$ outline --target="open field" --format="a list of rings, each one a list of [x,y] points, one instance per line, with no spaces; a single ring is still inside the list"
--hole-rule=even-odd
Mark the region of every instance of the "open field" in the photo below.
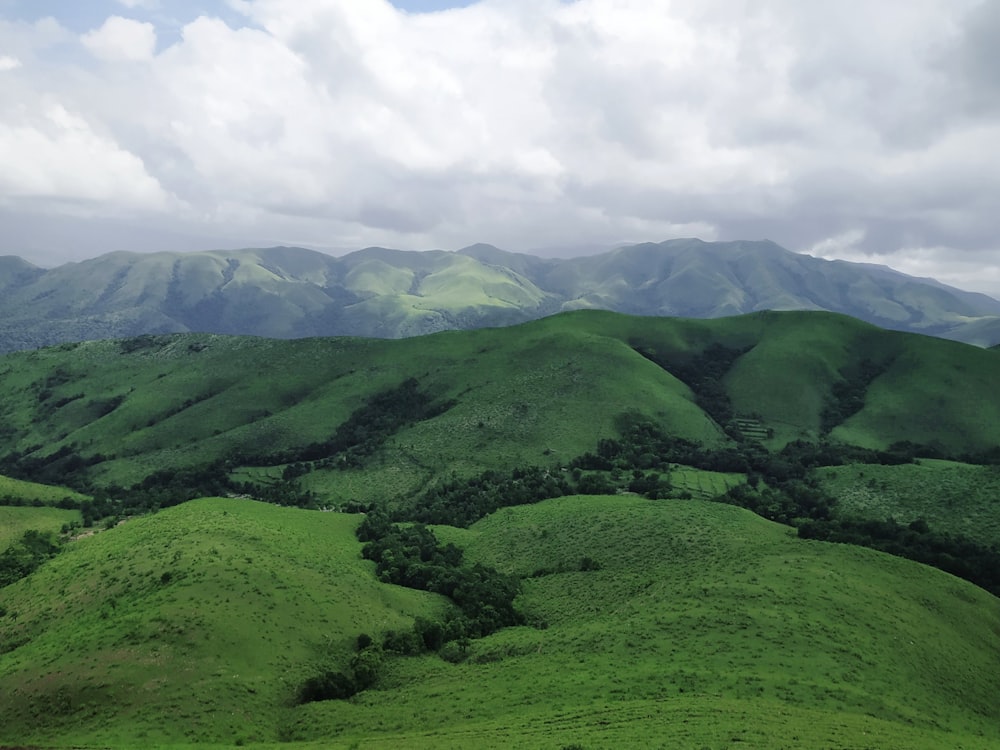
[[[333,702],[298,708],[293,736],[304,739],[327,737],[374,746],[455,747],[495,742],[530,747],[613,747],[631,743],[647,746],[772,747],[835,747],[997,747],[998,712],[994,699],[1000,650],[993,631],[1000,617],[1000,602],[969,585],[928,568],[856,548],[797,540],[785,529],[739,509],[694,501],[655,501],[622,497],[566,497],[531,506],[503,509],[466,530],[438,529],[438,536],[464,545],[470,558],[525,576],[522,604],[529,617],[547,628],[512,628],[473,644],[468,661],[454,666],[434,657],[401,661],[380,688],[347,703]],[[579,572],[583,555],[596,559],[602,569]]]
[[[846,518],[895,519],[903,525],[922,518],[935,530],[962,535],[986,545],[1000,544],[1000,469],[922,458],[919,463],[898,466],[858,465],[824,468],[816,472],[822,484],[838,501],[838,514]]]
[[[439,538],[464,545],[468,557],[524,577],[521,604],[531,623],[471,643],[467,660],[453,665],[435,655],[391,658],[375,687],[352,698],[293,706],[299,682],[324,666],[343,664],[358,634],[406,626],[417,615],[433,617],[445,605],[433,595],[378,583],[352,535],[358,516],[276,508],[244,500],[198,500],[75,543],[33,576],[2,591],[0,676],[1,743],[112,747],[234,744],[318,747],[457,747],[498,743],[529,747],[614,747],[623,744],[809,748],[836,740],[836,746],[996,748],[1000,719],[995,697],[1000,686],[1000,601],[964,582],[923,566],[858,548],[798,540],[785,528],[733,507],[702,502],[575,496],[499,511],[466,530],[438,528]],[[579,570],[585,554],[599,569]]]
[[[9,544],[21,538],[26,531],[33,530],[58,533],[64,525],[80,521],[80,512],[73,510],[64,510],[55,508],[13,507],[0,506],[0,552],[7,548]]]
[[[63,487],[39,484],[16,479],[0,475],[0,501],[8,499],[28,504],[37,501],[47,505],[53,505],[67,498],[75,502],[87,499],[85,495]]]
[[[439,597],[377,582],[368,563],[360,559],[353,532],[359,517],[280,508],[244,500],[199,500],[128,522],[96,536],[77,541],[31,576],[0,591],[5,616],[0,619],[0,715],[0,743],[120,745],[278,739],[284,714],[303,681],[325,668],[342,668],[359,633],[409,625],[415,615],[432,616],[444,606]]]
[[[746,476],[742,474],[714,472],[694,469],[688,467],[678,466],[669,473],[673,489],[673,495],[688,492],[694,499],[707,500],[714,498],[724,493],[730,488],[746,482]]]
[[[416,618],[440,619],[454,607],[440,595],[385,584],[353,535],[363,516],[277,507],[235,497],[191,500],[76,541],[0,594],[0,744],[58,747],[481,747],[1000,748],[1000,600],[941,571],[864,549],[805,540],[740,508],[703,502],[746,480],[746,475],[677,467],[671,473],[671,495],[694,499],[647,500],[635,494],[566,497],[492,511],[466,529],[434,526],[439,539],[463,547],[466,559],[519,577],[518,605],[528,622],[463,645],[465,658],[386,656],[374,686],[350,698],[295,705],[304,680],[348,665],[359,635],[411,629]],[[194,471],[313,493],[319,508],[371,502],[409,521],[423,489],[496,470],[488,490],[516,495],[533,466],[547,479],[572,477],[574,459],[641,423],[705,448],[733,448],[727,425],[745,428],[775,453],[792,440],[841,440],[880,450],[907,439],[953,455],[1000,446],[996,352],[877,328],[827,313],[765,313],[720,320],[652,319],[585,311],[502,329],[444,333],[398,341],[335,338],[283,341],[198,334],[83,343],[0,357],[0,462],[6,471],[113,496],[159,470],[169,479]],[[1000,539],[996,469],[923,459],[915,465],[819,467],[810,475],[839,498],[836,514],[916,520],[990,544]],[[0,529],[12,539],[27,528],[60,529],[77,511],[0,507]],[[0,491],[49,505],[70,494],[61,488],[0,478]],[[663,467],[651,453],[630,466],[589,466],[585,475],[612,476],[625,489],[635,467]],[[388,412],[363,411],[397,391],[419,407],[396,423]],[[352,420],[359,422],[347,449],[324,448]]]

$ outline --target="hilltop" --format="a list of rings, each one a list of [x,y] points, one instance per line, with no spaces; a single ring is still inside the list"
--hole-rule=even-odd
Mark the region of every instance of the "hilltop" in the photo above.
[[[572,309],[602,309],[640,315],[715,318],[766,310],[824,310],[846,314],[886,328],[924,333],[986,346],[1000,343],[1000,302],[984,295],[960,291],[929,279],[914,278],[879,266],[824,260],[788,251],[768,241],[706,243],[694,238],[636,245],[589,257],[557,260],[507,252],[480,244],[457,251],[412,252],[371,247],[337,258],[313,251],[291,247],[188,253],[116,253],[44,270],[13,256],[0,259],[0,353],[66,342],[181,332],[199,332],[289,338],[343,335],[392,338],[519,323]]]

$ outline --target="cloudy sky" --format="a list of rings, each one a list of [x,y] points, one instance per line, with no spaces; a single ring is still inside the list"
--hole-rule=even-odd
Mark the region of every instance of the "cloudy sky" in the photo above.
[[[115,250],[203,249],[295,243],[336,252],[377,244],[406,249],[454,248],[485,241],[512,250],[578,254],[630,242],[696,236],[707,240],[769,238],[795,251],[878,263],[1000,295],[1000,3],[995,0],[842,0],[833,4],[792,0],[477,0],[0,0],[0,254],[17,254],[44,266]]]

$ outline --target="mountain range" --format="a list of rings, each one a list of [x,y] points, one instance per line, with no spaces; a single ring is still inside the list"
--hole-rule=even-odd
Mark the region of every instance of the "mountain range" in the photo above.
[[[339,257],[294,247],[184,253],[114,253],[46,270],[15,256],[0,257],[0,352],[30,349],[58,343],[162,333],[195,332],[254,335],[278,338],[342,335],[400,338],[446,330],[508,325],[574,309],[604,309],[638,315],[715,318],[765,310],[824,310],[846,314],[885,328],[927,334],[985,346],[1000,345],[1000,301],[875,265],[825,260],[791,252],[769,241],[704,242],[694,238],[627,246],[599,255],[569,259],[542,258],[479,244],[456,251],[413,252],[372,247]]]

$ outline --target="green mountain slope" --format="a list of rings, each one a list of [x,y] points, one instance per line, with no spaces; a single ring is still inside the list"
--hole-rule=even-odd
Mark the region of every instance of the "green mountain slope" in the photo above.
[[[0,388],[5,394],[0,459],[53,465],[47,481],[58,483],[67,467],[101,482],[131,483],[158,469],[189,467],[227,458],[231,464],[252,463],[253,456],[297,449],[326,439],[371,398],[411,378],[435,407],[435,415],[403,425],[373,454],[384,475],[364,493],[383,493],[395,476],[408,489],[445,474],[564,461],[594,448],[599,439],[617,434],[617,418],[626,412],[642,413],[673,435],[709,445],[730,440],[688,384],[671,373],[718,345],[735,357],[719,381],[737,416],[751,416],[777,447],[792,439],[817,439],[825,434],[858,445],[885,448],[901,440],[932,444],[951,454],[986,451],[1000,443],[1000,410],[995,353],[952,342],[882,330],[829,313],[767,313],[717,320],[646,319],[599,312],[577,312],[509,328],[440,334],[405,340],[323,339],[284,341],[198,335],[83,343],[0,357]],[[338,471],[331,492],[354,493],[352,473]]]
[[[409,626],[414,616],[434,616],[444,604],[437,596],[378,583],[368,564],[360,560],[353,532],[359,517],[279,508],[245,500],[195,501],[75,542],[31,577],[0,590],[5,616],[0,619],[0,712],[0,743],[86,744],[131,746],[178,742],[216,741],[231,744],[238,739],[277,740],[284,714],[303,681],[330,665],[341,667],[348,659],[360,632]]]
[[[398,338],[440,331],[514,324],[565,310],[597,308],[642,315],[716,318],[764,310],[825,310],[843,313],[888,328],[920,332],[987,346],[1000,342],[1000,301],[876,266],[823,260],[790,252],[768,241],[711,243],[686,239],[624,247],[601,255],[571,259],[546,259],[506,252],[487,245],[475,245],[455,253],[439,251],[415,252],[369,248],[338,258],[299,248],[286,247],[193,253],[114,253],[44,271],[16,257],[0,258],[0,353],[64,342],[172,332],[205,332],[289,338],[323,335],[356,335]]]
[[[78,511],[44,507],[18,507],[0,506],[0,553],[21,538],[25,532],[34,530],[44,533],[58,534],[62,527],[80,520],[80,515]]]
[[[0,743],[116,747],[186,743],[252,744],[259,741],[306,747],[463,747],[501,744],[520,747],[723,746],[772,747],[997,748],[1000,602],[970,585],[923,566],[852,547],[803,541],[741,509],[692,501],[652,501],[631,497],[572,497],[501,511],[466,530],[437,529],[440,536],[464,545],[468,557],[523,576],[522,608],[537,626],[511,628],[471,644],[466,660],[453,665],[434,655],[390,658],[374,687],[351,698],[293,706],[296,688],[317,669],[344,664],[360,631],[376,635],[441,611],[438,597],[379,583],[351,533],[359,517],[270,507],[240,499],[195,501],[76,542],[32,576],[0,592],[7,615],[0,619],[0,711]],[[596,564],[580,572],[583,554]]]
[[[904,525],[921,520],[930,524],[932,528],[966,537],[988,546],[997,544],[1000,539],[1000,470],[995,466],[979,466],[922,458],[919,463],[890,466],[879,465],[827,467],[817,472],[817,477],[837,501],[838,514],[846,518],[893,518]]]

